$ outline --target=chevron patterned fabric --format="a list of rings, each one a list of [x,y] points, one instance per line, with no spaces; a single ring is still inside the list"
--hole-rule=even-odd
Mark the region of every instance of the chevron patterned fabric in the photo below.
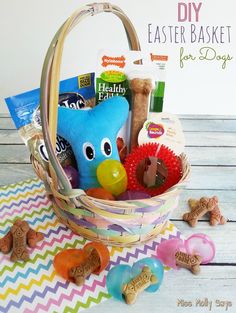
[[[180,233],[171,222],[169,223],[165,231],[154,240],[147,244],[136,247],[128,248],[110,247],[111,260],[109,266],[99,276],[91,275],[84,286],[78,287],[72,283],[69,283],[57,275],[52,264],[54,256],[63,249],[72,248],[79,248],[83,247],[87,240],[75,234],[65,226],[58,221],[53,211],[51,203],[46,196],[43,183],[37,179],[33,179],[3,187],[0,187],[0,237],[4,236],[9,230],[14,220],[18,218],[25,219],[33,229],[43,232],[45,236],[44,240],[38,244],[36,248],[30,250],[30,259],[27,263],[22,262],[12,263],[10,260],[10,254],[6,255],[0,254],[0,312],[38,313],[45,312],[75,313],[110,298],[106,288],[106,276],[109,269],[115,265],[128,263],[132,264],[139,259],[148,256],[154,255],[157,245],[162,241],[170,238],[181,237]]]

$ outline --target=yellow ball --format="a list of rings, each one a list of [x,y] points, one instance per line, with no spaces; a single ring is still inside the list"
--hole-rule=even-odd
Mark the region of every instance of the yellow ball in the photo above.
[[[127,176],[126,171],[123,165],[119,161],[110,159],[104,161],[98,166],[97,171],[97,177],[99,182],[103,188],[110,192],[114,195],[117,196],[127,190]]]

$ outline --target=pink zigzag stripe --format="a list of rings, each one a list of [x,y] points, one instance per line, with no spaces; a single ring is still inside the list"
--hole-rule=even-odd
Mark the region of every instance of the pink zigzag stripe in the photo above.
[[[29,206],[24,206],[20,209],[18,210],[16,209],[10,212],[8,212],[4,213],[1,217],[0,215],[0,219],[2,219],[9,216],[13,216],[14,214],[18,214],[24,211],[29,211],[33,208],[39,208],[41,204],[42,205],[46,205],[50,204],[50,203],[49,199],[45,199],[44,201],[35,202],[35,200],[32,200],[33,203],[28,207]]]
[[[63,243],[64,238],[65,239],[70,240],[75,236],[79,236],[75,234],[76,233],[70,232],[70,234],[66,235],[68,234],[64,234],[59,238],[53,238],[50,242],[44,241],[41,242],[43,243],[39,246],[38,244],[35,248],[30,249],[30,251],[37,251],[35,250],[41,251],[45,248],[43,247],[54,247],[52,246],[56,243],[60,243],[59,244]],[[60,235],[59,233],[58,235]]]
[[[47,195],[39,193],[36,196],[34,193],[34,195],[27,198],[23,197],[20,198],[15,201],[13,200],[10,201],[8,205],[4,204],[2,205],[1,203],[0,207],[0,211],[2,211],[2,212],[7,209],[11,209],[10,210],[14,207],[19,207],[21,205],[25,206],[29,204],[31,201],[35,201],[39,199],[45,199]],[[50,200],[49,201],[50,203]]]
[[[80,289],[82,290],[77,289],[73,289],[71,293],[72,294],[67,295],[65,294],[61,294],[58,300],[50,298],[46,305],[41,304],[37,304],[37,306],[32,310],[28,308],[23,312],[25,313],[36,313],[42,310],[46,312],[50,312],[50,307],[53,305],[60,307],[63,301],[63,300],[67,300],[71,302],[72,302],[74,297],[76,296],[83,297],[86,291],[89,291],[94,292],[97,287],[97,286],[104,287],[105,287],[106,283],[106,278],[105,275],[103,279],[101,282],[97,280],[94,280],[92,286],[82,285],[84,286]]]

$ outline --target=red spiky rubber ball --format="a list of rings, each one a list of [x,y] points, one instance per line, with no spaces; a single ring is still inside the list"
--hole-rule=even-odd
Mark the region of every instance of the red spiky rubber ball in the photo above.
[[[127,189],[132,190],[145,192],[151,196],[159,195],[163,193],[170,188],[179,182],[182,176],[182,166],[180,158],[170,149],[168,147],[154,143],[147,143],[149,144],[144,144],[133,149],[131,153],[127,157],[124,166],[126,170],[128,178],[128,185]],[[158,184],[151,187],[148,187],[144,184],[140,182],[140,174],[138,174],[139,165],[145,161],[148,168],[150,164],[145,160],[150,160],[152,159],[157,160],[162,164],[162,168],[164,168],[165,174],[164,179]],[[154,176],[156,180],[156,175],[154,175]],[[143,170],[146,171],[146,169]]]

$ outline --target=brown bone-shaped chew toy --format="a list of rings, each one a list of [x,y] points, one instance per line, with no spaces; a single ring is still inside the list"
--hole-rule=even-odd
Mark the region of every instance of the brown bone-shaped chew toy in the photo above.
[[[25,261],[29,259],[29,255],[28,251],[26,247],[27,239],[27,233],[29,230],[29,226],[27,222],[25,221],[17,220],[13,225],[11,229],[11,233],[13,238],[13,250],[11,256],[11,261],[23,260]]]
[[[122,286],[122,293],[127,304],[131,304],[135,303],[137,296],[143,291],[150,286],[150,285],[155,284],[158,282],[157,278],[152,272],[148,266],[144,266],[141,273],[130,281],[130,282]]]
[[[143,126],[144,122],[148,119],[147,118],[149,106],[149,97],[151,92],[153,88],[152,81],[151,79],[147,79],[135,78],[131,80],[130,84],[130,88],[132,92],[132,112],[131,133],[130,148],[136,147],[138,144],[138,136],[139,132]]]
[[[210,198],[202,197],[199,201],[194,199],[189,199],[188,203],[191,210],[191,212],[183,214],[183,220],[187,222],[190,226],[195,227],[199,219],[207,213],[215,209],[217,203],[215,198]]]
[[[101,264],[100,259],[100,257],[98,253],[95,249],[92,249],[90,254],[87,256],[86,260],[79,265],[75,267],[72,267],[69,272],[69,277],[74,279],[75,283],[79,286],[83,285],[85,282],[85,280],[88,276],[99,268]]]
[[[13,244],[13,239],[11,231],[9,231],[4,237],[0,239],[0,251],[5,254],[9,253],[11,251]]]
[[[36,247],[36,244],[42,240],[43,240],[44,236],[43,233],[39,232],[36,231],[31,228],[29,228],[29,231],[27,233],[27,242],[28,246],[32,248]]]
[[[199,274],[200,270],[200,266],[202,259],[199,255],[190,255],[184,252],[180,251],[179,251],[175,253],[176,265],[177,265],[184,268],[189,269],[192,273],[196,275]]]

